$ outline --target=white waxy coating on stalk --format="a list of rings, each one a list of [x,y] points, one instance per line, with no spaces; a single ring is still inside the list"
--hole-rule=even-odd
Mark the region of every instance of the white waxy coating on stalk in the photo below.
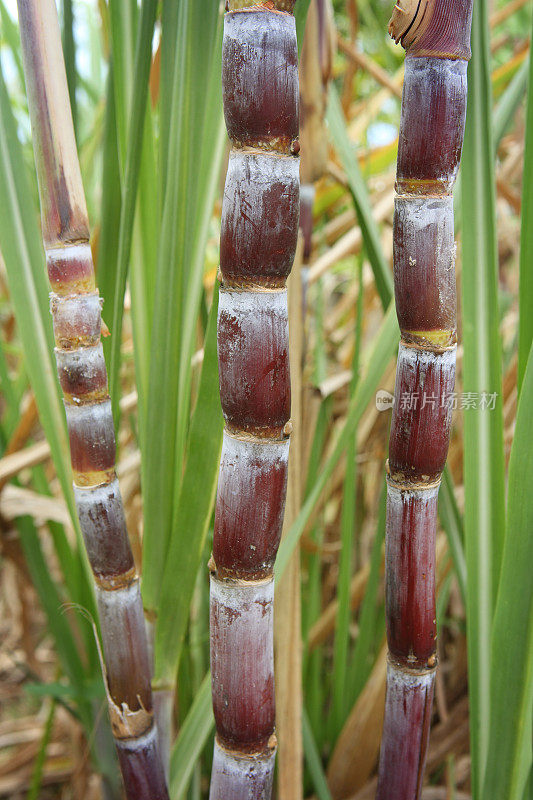
[[[223,434],[223,441],[221,461],[225,466],[225,471],[221,478],[230,477],[232,473],[240,472],[242,474],[249,473],[257,469],[257,464],[267,471],[271,471],[275,466],[281,463],[287,464],[290,444],[289,439],[281,440],[265,439],[261,441],[254,441],[247,439],[240,439],[225,430]],[[239,495],[242,487],[234,492]]]
[[[144,733],[134,738],[121,739],[117,744],[118,747],[123,750],[127,750],[133,753],[151,748],[156,749],[158,733],[155,721],[154,724]]]
[[[398,370],[401,362],[401,366],[409,370],[415,371],[420,368],[425,369],[431,366],[444,371],[448,370],[455,367],[457,346],[454,345],[441,352],[436,352],[415,347],[412,347],[405,343],[400,342],[398,358]]]
[[[210,790],[210,800],[254,800],[260,800],[270,796],[273,780],[275,761],[275,749],[266,755],[256,756],[247,755],[244,757],[226,750],[215,740],[213,762],[213,777]],[[236,794],[235,787],[239,788]]]
[[[434,485],[427,488],[406,488],[395,485],[392,481],[387,481],[387,499],[394,512],[401,513],[406,503],[410,501],[416,502],[418,506],[425,507],[429,506],[434,502],[438,495],[439,489],[439,485]]]
[[[80,405],[65,403],[65,409],[69,431],[85,437],[87,442],[110,446],[109,442],[114,441],[114,431],[111,401],[108,399],[102,402]]]
[[[83,367],[83,374],[84,382],[86,383],[102,374],[105,369],[105,363],[102,344],[100,343],[94,346],[81,348],[74,350],[64,350],[60,348],[55,348],[56,361],[59,369],[63,369],[67,371]]]
[[[54,332],[57,340],[70,339],[78,339],[81,333],[85,339],[95,340],[100,337],[101,327],[101,312],[102,302],[98,292],[61,297],[54,293],[50,293],[50,308],[53,318]]]
[[[220,293],[219,306],[219,315],[224,312],[238,316],[243,319],[252,317],[269,312],[284,319],[288,319],[287,289],[255,291],[235,290],[223,288]]]
[[[437,197],[421,197],[414,195],[395,195],[395,213],[401,215],[402,229],[404,240],[403,248],[407,254],[414,252],[416,243],[420,236],[423,240],[430,233],[436,234],[436,247],[434,253],[434,264],[438,265],[439,273],[443,269],[453,269],[455,253],[454,238],[454,226],[453,197],[449,195]]]
[[[124,573],[130,578],[129,574],[134,566],[128,535],[118,480],[116,478],[109,483],[89,488],[74,487],[74,495],[81,528],[92,569],[100,580],[104,576],[109,587],[124,584]]]
[[[137,577],[127,585],[112,591],[104,590],[97,586],[96,591],[104,641],[105,646],[107,637],[108,643],[113,649],[113,659],[123,664],[122,669],[128,664],[127,658],[128,648],[124,643],[125,628],[124,623],[126,616],[133,620],[135,627],[144,630],[144,614],[142,606],[139,584]]]
[[[387,665],[387,692],[390,693],[390,701],[402,696],[405,691],[412,691],[424,688],[428,690],[431,688],[435,677],[435,669],[424,671],[409,671],[401,667],[389,662]]]
[[[45,249],[45,255],[48,263],[64,262],[68,258],[69,260],[84,261],[92,264],[92,251],[89,243],[66,243],[64,245]]]

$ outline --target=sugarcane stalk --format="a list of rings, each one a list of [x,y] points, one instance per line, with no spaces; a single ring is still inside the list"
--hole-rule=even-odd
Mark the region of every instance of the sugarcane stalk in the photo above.
[[[89,238],[89,224],[74,135],[56,7],[53,0],[18,0],[20,31],[41,208],[42,233],[51,290],[50,305],[53,321],[57,368],[64,399],[74,483],[74,493],[81,529],[95,582],[105,665],[105,679],[111,723],[127,796],[132,800],[167,800],[168,795],[157,747],[152,705],[151,678],[144,619],[138,579],[127,532],[123,506],[115,468],[115,437],[101,337],[101,302],[96,284]]]
[[[435,552],[437,496],[449,445],[457,345],[453,187],[459,165],[465,125],[472,0],[405,0],[394,11],[389,30],[394,39],[403,43],[406,55],[398,154],[394,225],[394,276],[396,307],[401,333],[389,446],[386,539],[386,612],[389,655],[383,737],[381,746],[377,800],[419,800],[429,735],[436,666]]]
[[[278,0],[256,3],[251,0],[230,0],[226,5],[222,62],[223,97],[226,126],[232,143],[222,209],[220,258],[222,279],[219,304],[218,335],[220,394],[225,426],[216,505],[210,600],[212,691],[216,733],[210,800],[267,800],[271,795],[276,747],[273,660],[273,567],[281,534],[286,492],[290,426],[290,389],[286,279],[290,272],[296,248],[299,210],[298,62],[293,0]]]

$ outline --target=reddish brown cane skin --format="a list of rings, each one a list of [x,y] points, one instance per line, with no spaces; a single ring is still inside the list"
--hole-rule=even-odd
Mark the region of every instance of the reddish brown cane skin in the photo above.
[[[438,58],[410,58],[406,59],[406,71],[404,83],[402,105],[402,123],[399,138],[397,174],[397,194],[445,194],[450,193],[457,174],[461,153],[466,113],[466,61],[448,61],[446,72],[442,70],[443,60]]]
[[[168,795],[165,785],[165,778],[157,750],[157,738],[155,726],[142,738],[135,750],[131,748],[127,740],[117,744],[117,751],[127,798],[146,798],[150,800],[168,800]]]
[[[395,404],[390,433],[389,450],[389,465],[391,475],[395,481],[419,482],[430,482],[438,479],[444,467],[448,450],[455,376],[455,349],[447,350],[440,354],[402,345],[399,352],[395,389]]]
[[[396,269],[394,274],[396,310],[403,338],[423,345],[428,337],[424,336],[425,331],[434,339],[438,331],[442,333],[441,342],[444,347],[455,343],[456,318],[456,291],[454,267],[455,244],[454,239],[453,197],[435,197],[429,202],[423,197],[418,202],[396,196],[395,204],[393,240]]]
[[[135,573],[134,562],[126,531],[126,525],[118,481],[97,488],[78,489],[76,493],[76,505],[91,567],[99,583],[113,587],[116,583],[121,584],[120,576]]]
[[[413,675],[398,671],[393,663],[389,663],[387,671],[387,690],[384,727],[380,760],[389,768],[380,774],[376,800],[412,800],[419,797],[421,792],[433,701],[434,683],[434,673]]]
[[[213,555],[219,577],[259,579],[271,574],[281,535],[287,480],[288,454],[289,445],[287,441],[259,444],[236,438],[225,432],[222,453],[220,474],[215,515],[215,529]]]
[[[283,287],[293,263],[297,240],[299,179],[297,159],[292,160],[292,174],[288,180],[287,164],[271,154],[244,155],[241,151],[233,151],[230,156],[222,210],[220,249],[220,264],[224,282],[228,287],[241,285],[243,281],[267,287]]]
[[[229,137],[238,145],[290,153],[293,142],[297,139],[299,127],[298,110],[298,61],[292,33],[286,23],[286,16],[274,11],[257,9],[249,11],[230,12],[226,15],[222,59],[222,71],[224,114]]]
[[[221,404],[226,423],[217,496],[210,595],[212,695],[217,731],[209,800],[270,800],[276,746],[273,659],[273,567],[280,539],[285,503],[289,441],[290,387],[286,280],[295,254],[299,211],[298,79],[295,23],[286,0],[253,4],[233,0],[225,17],[222,76],[225,119],[232,144],[222,210],[221,243],[221,286],[218,317],[218,355]]]
[[[290,415],[290,383],[288,341],[288,322],[285,292],[270,292],[222,291],[220,296],[218,322],[218,356],[222,410],[228,426],[234,430],[280,437]]]
[[[57,13],[53,0],[19,0],[20,31],[41,205],[43,236],[52,291],[50,307],[53,319],[58,374],[64,397],[74,482],[74,494],[81,528],[96,585],[109,711],[128,800],[169,800],[157,745],[153,721],[150,665],[140,590],[126,528],[122,501],[115,471],[115,436],[101,342],[101,303],[96,285],[89,239],[89,228],[70,110]]]
[[[399,352],[389,449],[386,544],[386,606],[389,659],[384,726],[380,757],[377,800],[419,800],[429,735],[436,657],[435,584],[435,539],[438,489],[448,450],[455,374],[456,326],[452,191],[460,161],[466,112],[466,61],[470,54],[469,42],[472,0],[425,0],[397,8],[390,27],[393,37],[402,39],[407,51],[399,140],[394,229],[394,269],[396,304],[402,339]],[[409,12],[414,15],[409,27]]]
[[[87,348],[82,355],[77,351],[56,350],[56,358],[59,380],[64,395],[67,401],[77,405],[81,405],[98,401],[103,401],[107,396],[107,375],[102,347],[101,343],[93,348]]]
[[[52,291],[59,296],[80,292],[95,292],[95,280],[92,255],[85,247],[71,248],[72,252],[67,255],[64,248],[59,247],[47,253],[47,270]]]
[[[386,582],[386,605],[387,633],[390,655],[397,662],[411,668],[433,668],[435,664],[436,630],[435,585],[435,554],[436,518],[438,487],[430,490],[402,492],[389,479],[386,530],[386,558],[388,563],[395,564],[395,569],[387,571]]]
[[[218,738],[228,747],[251,753],[264,751],[273,732],[275,720],[273,662],[271,635],[273,607],[273,580],[245,585],[235,586],[230,581],[223,582],[211,577],[211,612],[210,621],[212,656],[211,661],[213,684],[213,706]]]

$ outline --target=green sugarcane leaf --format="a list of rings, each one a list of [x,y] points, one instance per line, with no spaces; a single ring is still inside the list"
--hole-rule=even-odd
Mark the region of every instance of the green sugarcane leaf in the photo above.
[[[466,559],[464,549],[464,525],[455,497],[452,477],[448,467],[445,468],[439,493],[438,510],[440,520],[446,534],[463,603],[466,609],[467,589]]]
[[[370,559],[370,570],[366,589],[362,603],[358,623],[359,631],[350,668],[350,689],[352,694],[348,699],[348,705],[346,716],[350,713],[352,705],[355,703],[367,681],[373,666],[372,651],[372,646],[376,639],[376,630],[380,630],[376,624],[377,612],[376,608],[380,583],[383,543],[385,539],[386,521],[386,484],[384,479],[380,501],[377,528]]]
[[[520,393],[533,336],[533,317],[531,310],[533,302],[533,271],[530,267],[533,263],[533,59],[529,60],[529,81],[526,124],[524,162],[522,182],[522,208],[520,254],[519,315],[518,374],[518,389]]]
[[[124,168],[116,271],[113,298],[111,351],[111,359],[109,367],[109,384],[115,420],[118,420],[119,393],[118,388],[121,348],[121,341],[124,300],[134,225],[142,150],[148,91],[148,85],[151,62],[153,33],[157,9],[157,0],[143,0],[139,25],[139,31],[135,53],[134,80],[135,89],[131,103],[131,118],[126,137],[127,147],[123,158]],[[119,157],[121,153],[121,126],[118,124]],[[114,85],[118,84],[118,76],[115,71]],[[116,107],[117,120],[119,117],[118,100]],[[118,23],[115,19],[112,25],[112,31]],[[123,103],[126,99],[121,97]]]
[[[155,683],[161,681],[165,686],[173,682],[176,674],[181,648],[189,617],[189,610],[198,571],[204,551],[206,535],[212,512],[218,475],[222,438],[223,422],[218,391],[217,326],[218,292],[215,292],[207,329],[202,370],[197,400],[192,419],[185,473],[178,502],[171,539],[162,580],[160,610],[156,628],[155,651]]]
[[[56,707],[55,701],[52,701],[44,728],[43,734],[41,738],[41,743],[34,762],[31,782],[29,791],[27,795],[27,800],[38,800],[40,794],[43,778],[44,767],[46,758],[46,752],[51,738],[52,730]]]
[[[488,7],[488,0],[477,0],[474,4],[472,36],[472,57],[468,73],[468,110],[462,162],[462,220],[463,242],[462,298],[464,359],[463,368],[463,390],[475,398],[494,397],[494,409],[469,408],[464,411],[464,440],[465,530],[467,577],[467,624],[473,796],[481,799],[490,730],[490,649],[492,621],[499,577],[505,525],[505,477],[504,468],[501,364],[502,358],[499,330],[498,286],[498,255],[496,237],[494,150],[492,121]]]
[[[169,791],[171,800],[182,800],[191,779],[195,765],[205,745],[214,725],[211,697],[211,676],[209,671],[205,677],[183,724],[171,751]]]
[[[77,138],[77,126],[78,120],[76,90],[77,81],[76,60],[76,47],[74,33],[74,17],[72,0],[62,0],[63,21],[62,36],[62,43],[68,89],[74,130]]]
[[[127,153],[128,133],[130,125],[130,115],[134,95],[135,55],[136,51],[135,46],[137,31],[138,8],[136,0],[109,0],[108,11],[114,78],[114,84],[119,155],[122,176],[125,171]]]
[[[310,0],[297,0],[294,9],[294,14],[296,25],[296,29],[298,45],[298,51],[300,55],[303,42],[307,17],[310,4]]]
[[[339,572],[337,586],[338,609],[336,621],[334,643],[332,686],[331,727],[334,732],[334,740],[339,735],[346,719],[346,691],[348,654],[351,637],[350,623],[351,621],[350,590],[356,522],[357,472],[356,464],[357,448],[356,433],[348,442],[346,450],[346,469],[343,487],[343,496],[341,518],[341,552],[339,558]],[[350,382],[350,396],[355,391],[359,377],[359,366],[361,345],[364,291],[363,286],[363,261],[359,258],[358,271],[358,291],[354,353],[352,363],[352,378]]]
[[[176,515],[183,476],[190,422],[191,364],[197,336],[206,243],[218,181],[224,138],[220,83],[220,70],[222,27],[218,4],[209,4],[208,9],[191,0],[178,5],[177,34],[172,93],[165,188],[157,265],[154,320],[152,333],[145,429],[143,436],[143,494],[145,517],[144,540],[143,600],[146,608],[157,613],[161,589],[161,581]],[[205,54],[203,70],[198,69],[198,52]],[[171,609],[163,608],[162,614],[171,613]]]
[[[330,135],[346,174],[364,241],[366,252],[373,271],[377,290],[384,309],[387,308],[393,295],[393,285],[392,274],[382,249],[379,228],[372,214],[372,208],[366,186],[361,173],[353,145],[348,136],[343,113],[338,94],[333,84],[330,84],[327,117]]]
[[[69,679],[78,702],[77,708],[87,731],[92,723],[92,713],[86,691],[86,675],[69,621],[62,611],[63,601],[51,577],[34,524],[30,518],[25,517],[18,520],[18,531],[26,562],[36,591],[47,618],[49,628],[54,638],[56,648],[62,668]]]
[[[313,734],[306,709],[304,708],[302,717],[303,739],[304,755],[311,777],[316,794],[319,800],[332,800],[332,796],[328,785],[327,780]]]
[[[311,513],[333,472],[349,441],[355,433],[358,424],[369,403],[373,400],[380,380],[398,345],[399,332],[394,303],[391,303],[376,338],[367,362],[366,374],[360,380],[350,401],[346,420],[337,437],[334,448],[307,497],[296,519],[281,542],[276,561],[276,575],[279,580],[305,527]]]
[[[533,653],[533,582],[531,576],[531,566],[533,562],[533,507],[530,496],[530,487],[533,480],[533,415],[531,411],[531,398],[533,394],[533,347],[525,371],[509,465],[507,527],[503,554],[501,576],[494,617],[491,653],[490,726],[487,766],[482,797],[486,800],[522,800],[525,785],[532,763]]]

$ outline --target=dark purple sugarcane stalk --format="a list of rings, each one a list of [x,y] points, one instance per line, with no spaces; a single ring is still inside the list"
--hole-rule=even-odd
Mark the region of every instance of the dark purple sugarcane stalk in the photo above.
[[[438,490],[447,455],[451,423],[457,342],[454,227],[452,194],[460,159],[465,125],[472,0],[406,0],[396,6],[390,25],[391,35],[407,49],[398,154],[394,227],[394,270],[396,307],[402,338],[399,351],[389,449],[386,545],[386,607],[389,656],[384,726],[380,758],[377,800],[418,800],[421,791],[429,734],[436,667],[435,545]]]
[[[213,555],[211,562],[211,669],[216,734],[210,800],[269,800],[271,793],[276,749],[273,656],[273,568],[281,534],[286,493],[290,424],[290,386],[286,279],[292,267],[297,239],[299,209],[298,63],[293,1],[258,2],[231,0],[226,5],[222,61],[223,96],[226,125],[232,143],[222,209],[221,244],[221,282],[218,325],[218,346],[221,401],[225,424],[216,507]]]
[[[101,301],[96,286],[89,236],[89,225],[74,135],[55,0],[18,0],[20,29],[41,207],[42,231],[50,285],[57,368],[64,399],[74,481],[74,493],[81,528],[95,582],[103,644],[109,711],[127,796],[131,800],[168,800],[168,795],[156,744],[157,740],[152,708],[151,673],[139,584],[126,527],[123,506],[115,468],[115,437],[101,337]]]

